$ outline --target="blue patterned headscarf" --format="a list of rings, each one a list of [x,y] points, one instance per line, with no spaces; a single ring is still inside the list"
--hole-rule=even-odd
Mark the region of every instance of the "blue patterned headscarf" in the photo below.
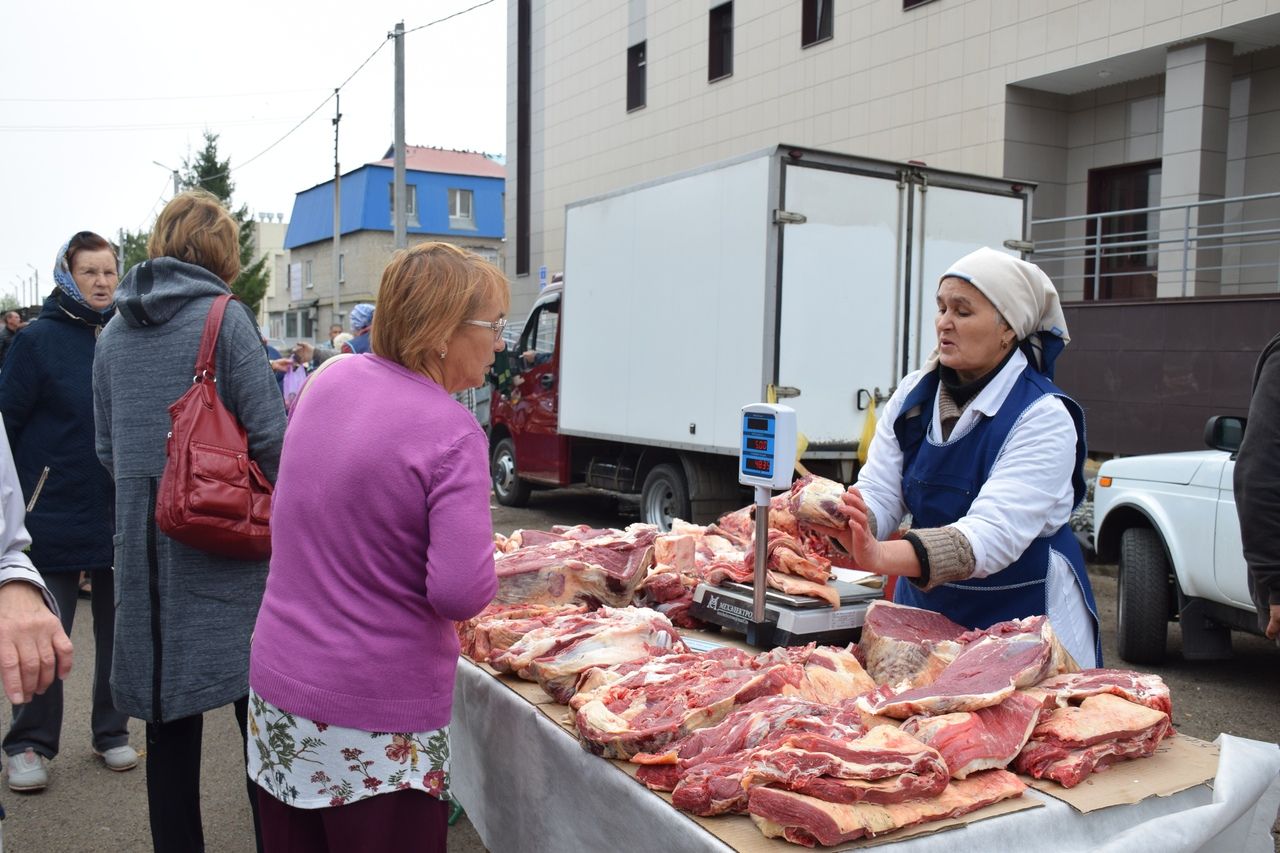
[[[350,313],[350,320],[352,331],[357,332],[362,329],[371,325],[375,309],[375,306],[369,303],[359,303],[353,307]]]
[[[114,304],[99,313],[90,305],[82,294],[71,273],[67,256],[70,241],[66,241],[60,249],[56,258],[53,272],[54,280],[60,290],[73,300],[88,309],[104,316],[111,314],[114,310]]]

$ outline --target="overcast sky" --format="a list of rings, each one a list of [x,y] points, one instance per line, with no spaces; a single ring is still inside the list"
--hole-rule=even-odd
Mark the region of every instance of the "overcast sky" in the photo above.
[[[399,20],[410,30],[477,5],[483,0],[429,0],[413,3],[384,0],[226,0],[213,4],[135,0],[92,3],[6,2],[0,23],[0,294],[12,295],[37,272],[41,299],[50,289],[56,250],[77,230],[93,230],[114,240],[119,229],[146,229],[172,194],[172,174],[152,161],[176,168],[202,147],[205,127],[219,134],[219,155],[231,158],[236,201],[256,212],[290,213],[295,193],[333,177],[333,100],[272,149],[257,156],[297,125],[380,47],[373,59],[341,90],[340,158],[343,172],[382,158],[393,138],[393,44],[385,36]],[[505,153],[506,1],[494,1],[406,36],[406,143]]]

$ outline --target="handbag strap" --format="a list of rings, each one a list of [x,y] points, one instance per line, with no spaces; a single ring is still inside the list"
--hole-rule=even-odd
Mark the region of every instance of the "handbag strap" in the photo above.
[[[198,382],[203,379],[216,380],[215,350],[220,328],[227,304],[235,297],[229,293],[215,297],[205,320],[200,347],[196,361],[193,382]]]

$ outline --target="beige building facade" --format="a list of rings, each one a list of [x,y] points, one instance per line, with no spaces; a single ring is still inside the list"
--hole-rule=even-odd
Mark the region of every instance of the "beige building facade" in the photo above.
[[[509,56],[507,242],[516,316],[537,294],[540,269],[562,270],[566,204],[781,143],[1035,182],[1036,260],[1050,269],[1067,301],[1136,297],[1203,296],[1277,292],[1275,251],[1196,240],[1226,222],[1280,222],[1280,0],[752,0],[680,2],[665,0],[509,0]],[[1088,257],[1089,242],[1122,240],[1132,234],[1127,251]],[[1091,221],[1074,217],[1150,207],[1145,214]]]

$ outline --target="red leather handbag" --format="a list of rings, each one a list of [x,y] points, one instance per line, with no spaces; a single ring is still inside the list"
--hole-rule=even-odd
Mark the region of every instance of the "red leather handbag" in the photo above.
[[[269,523],[272,486],[256,463],[249,457],[247,432],[233,414],[225,408],[216,391],[215,347],[226,306],[234,297],[225,295],[216,297],[206,319],[191,388],[169,407],[172,427],[167,441],[167,461],[158,490],[155,517],[159,529],[170,537],[189,546],[220,556],[248,560],[267,560],[271,549]]]

